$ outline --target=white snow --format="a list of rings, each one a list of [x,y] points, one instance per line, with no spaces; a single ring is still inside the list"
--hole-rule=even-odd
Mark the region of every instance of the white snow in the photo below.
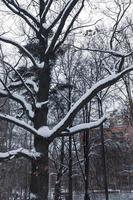
[[[48,25],[45,21],[43,24],[43,28],[48,29],[49,26]]]
[[[29,103],[25,100],[24,96],[20,95],[16,93],[11,93],[10,95],[7,91],[0,89],[0,94],[5,95],[3,96],[8,97],[9,95],[10,98],[15,100],[20,103],[21,101],[22,104],[28,112],[29,115],[32,119],[34,116],[34,112],[32,111],[32,107],[30,103]]]
[[[36,93],[38,92],[38,88],[37,85],[33,80],[29,79],[27,81],[26,79],[26,84],[27,84],[31,85]]]
[[[44,66],[46,64],[43,62],[39,63],[38,62],[38,66],[41,70]]]
[[[106,54],[110,54],[117,57],[126,57],[132,53],[128,54],[123,54],[122,52],[118,51],[109,50],[95,49],[87,48],[83,50],[85,50],[95,52],[101,52]],[[81,49],[79,47],[76,48]]]
[[[85,123],[78,125],[75,126],[68,129],[70,133],[71,134],[72,134],[83,131],[84,130],[93,128],[98,126],[102,123],[107,119],[106,116],[103,116],[103,117],[96,121],[95,122]]]
[[[36,195],[32,193],[30,193],[30,199],[36,199]]]
[[[30,156],[28,157],[32,157],[35,158],[40,157],[41,154],[40,153],[35,151],[35,149],[27,150],[29,149],[23,149],[20,151],[24,154]]]
[[[18,82],[11,82],[9,86],[17,86],[23,83],[20,81],[16,81]]]
[[[34,112],[32,111],[32,107],[30,103],[29,103],[25,100],[24,96],[16,94],[17,93],[13,93],[12,96],[17,99],[21,102],[22,102],[22,103],[28,112],[29,115],[32,119],[34,116]]]
[[[4,153],[0,153],[0,158],[7,158],[9,156],[8,152]]]
[[[5,158],[13,159],[16,155],[20,154],[25,155],[31,158],[36,158],[40,156],[41,154],[40,153],[35,151],[34,149],[30,150],[22,148],[18,148],[20,149],[13,150],[6,152],[0,152],[0,159],[7,159]]]
[[[51,136],[51,132],[48,126],[43,126],[38,129],[38,133],[39,135],[44,137],[47,138]]]
[[[46,102],[37,102],[36,104],[36,108],[42,108],[43,106],[48,104],[48,101],[44,101]]]

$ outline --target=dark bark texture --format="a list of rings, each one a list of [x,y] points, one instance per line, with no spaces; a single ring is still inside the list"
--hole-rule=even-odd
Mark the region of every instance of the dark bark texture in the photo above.
[[[48,158],[48,153],[49,145],[49,141],[41,138],[42,137],[36,136],[34,138],[34,146],[36,150],[36,151],[41,153],[41,156],[37,159],[32,162],[32,166],[31,183],[30,189],[31,195],[31,199],[34,199],[34,195],[35,196],[37,197],[35,199],[40,200],[47,200],[48,198],[49,177],[49,170],[48,165],[49,167]],[[45,62],[45,64],[44,68],[40,70],[39,75],[39,85],[38,98],[38,102],[44,102],[48,100],[50,83],[50,71],[49,62],[48,58]],[[48,109],[46,105],[44,107],[40,109],[41,108],[36,109],[35,113],[34,122],[34,126],[37,130],[38,129],[43,126],[47,126],[47,119]],[[32,198],[32,194],[33,194],[33,198]]]

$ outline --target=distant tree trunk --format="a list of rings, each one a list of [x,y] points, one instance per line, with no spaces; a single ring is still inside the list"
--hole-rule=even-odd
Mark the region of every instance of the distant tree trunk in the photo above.
[[[11,150],[12,144],[12,140],[13,130],[12,132],[14,125],[8,124],[8,130],[9,138],[8,149]]]
[[[69,173],[68,177],[69,175],[68,179],[69,183],[68,187],[69,193],[69,200],[72,200],[73,198],[73,193],[72,186],[73,188],[72,181],[72,138],[73,137],[69,136]]]
[[[85,174],[85,191],[84,200],[90,200],[89,193],[88,194],[89,186],[89,131],[85,131],[84,134],[84,158]],[[86,122],[86,123],[90,121],[90,107],[88,112],[88,107],[86,104],[85,109],[85,117],[84,122]]]
[[[105,151],[104,140],[104,136],[103,123],[100,127],[101,138],[102,150],[102,160],[103,168],[104,182],[105,192],[106,200],[109,200],[108,189],[107,173],[106,158]],[[100,98],[98,98],[98,99],[98,105],[99,119],[102,115],[103,117],[102,102]]]
[[[129,106],[128,104],[129,110],[129,122],[132,127],[133,125],[133,107],[132,92],[130,82],[130,75],[128,74],[124,77],[123,78],[124,82],[127,94],[128,102]]]
[[[55,200],[60,200],[61,198],[61,184],[62,172],[63,168],[64,156],[64,137],[62,137],[61,151],[60,160],[60,166],[59,170],[57,174],[57,177],[55,185]]]
[[[69,136],[69,160],[68,171],[69,169],[68,174],[68,186],[69,196],[69,200],[73,200],[73,190],[72,175],[72,136]],[[69,83],[68,94],[68,101],[69,99],[68,106],[68,111],[70,110],[71,106],[71,94],[72,90],[71,85],[71,66],[69,64],[69,58],[68,60],[68,64],[69,76],[68,85]],[[69,125],[72,126],[72,124]]]
[[[84,143],[84,155],[85,169],[85,191],[84,200],[90,200],[88,191],[89,187],[89,164],[88,149],[88,134],[86,131],[84,134],[85,145]]]
[[[30,199],[43,200],[48,200],[48,187],[49,179],[48,160],[48,156],[49,144],[48,140],[43,139],[38,136],[35,136],[34,139],[34,146],[36,151],[42,154],[41,155],[37,160],[32,161],[32,166],[31,183],[30,187],[31,197]],[[40,69],[39,76],[39,90],[37,96],[38,94],[38,102],[44,102],[48,100],[50,83],[50,76],[49,59],[45,60],[45,67],[42,69]],[[47,117],[48,109],[46,105],[42,108],[37,108],[35,112],[34,121],[34,126],[37,130],[38,129],[43,126],[47,126]]]

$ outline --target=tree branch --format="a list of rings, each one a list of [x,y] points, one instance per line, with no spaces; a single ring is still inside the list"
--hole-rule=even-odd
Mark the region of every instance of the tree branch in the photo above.
[[[72,107],[65,117],[51,130],[50,135],[51,139],[57,137],[63,131],[68,128],[69,124],[71,124],[73,120],[76,115],[84,105],[90,101],[91,99],[95,97],[97,93],[105,88],[110,86],[117,82],[122,76],[129,72],[133,70],[133,66],[132,66],[123,70],[123,71],[116,74],[113,74],[99,81],[95,84],[79,99]]]
[[[36,62],[34,58],[27,49],[22,46],[16,42],[12,40],[8,39],[4,37],[0,37],[0,41],[10,44],[11,44],[16,47],[20,50],[26,54],[24,55],[27,55],[29,59],[30,59],[33,64],[34,65],[38,68],[40,68],[40,67]]]
[[[0,97],[8,97],[8,98],[13,100],[17,102],[17,103],[21,103],[19,104],[23,107],[24,111],[25,109],[27,113],[29,118],[32,120],[34,116],[34,112],[32,110],[32,105],[27,102],[26,101],[23,96],[19,95],[20,94],[11,93],[9,89],[7,91],[0,89]]]
[[[39,27],[39,22],[31,15],[25,10],[20,7],[12,1],[13,2],[10,2],[6,0],[2,0],[3,2],[9,9],[10,10],[14,13],[19,16],[23,19],[24,19],[27,24],[36,32],[37,35],[38,33],[38,31],[33,24],[34,21],[34,23],[36,23]],[[31,23],[27,17],[28,16],[33,22],[32,23]]]
[[[57,41],[62,31],[62,29],[63,29],[67,19],[69,15],[75,6],[77,4],[78,0],[72,0],[74,1],[70,1],[70,3],[69,3],[64,11],[60,20],[60,22],[56,31],[55,32],[55,33],[49,46],[46,51],[46,55],[54,49],[55,44]]]
[[[84,1],[86,0],[83,0],[81,5],[79,9],[71,21],[66,31],[65,32],[63,39],[59,42],[58,43],[55,47],[54,51],[57,51],[55,50],[59,48],[59,45],[60,47],[62,43],[63,45],[63,43],[71,30],[71,28],[79,15],[84,6]]]
[[[83,132],[83,131],[99,127],[99,126],[107,120],[107,118],[108,117],[104,116],[103,117],[94,122],[79,124],[81,125],[77,125],[67,129],[68,131],[65,132],[65,131],[59,135],[61,136],[59,137],[66,136],[75,135],[77,133]]]
[[[39,137],[39,134],[37,130],[30,125],[25,122],[14,117],[9,115],[0,113],[0,119],[13,123],[16,125],[17,125],[22,128],[23,128],[31,133],[35,135],[38,135]]]
[[[32,159],[30,160],[34,159],[37,159],[38,156],[39,158],[41,154],[32,150],[24,149],[25,148],[20,148],[16,150],[12,150],[7,152],[0,152],[0,162],[4,160],[10,160],[14,158],[23,157],[27,158],[28,159]]]

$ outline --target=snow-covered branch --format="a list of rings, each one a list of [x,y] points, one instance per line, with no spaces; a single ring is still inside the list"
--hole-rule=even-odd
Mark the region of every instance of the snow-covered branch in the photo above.
[[[14,117],[9,115],[0,113],[0,119],[5,120],[9,122],[14,123],[14,124],[19,126],[19,127],[23,128],[31,133],[35,135],[39,135],[38,131],[34,128],[25,122]]]
[[[10,160],[17,157],[24,157],[30,159],[38,159],[36,158],[41,156],[42,155],[34,150],[30,150],[22,148],[20,148],[16,150],[12,150],[7,152],[0,152],[0,161],[6,160]]]
[[[95,84],[79,99],[72,107],[64,118],[52,129],[50,134],[52,138],[58,137],[58,133],[59,134],[63,131],[68,128],[71,123],[76,115],[85,104],[89,102],[92,98],[96,96],[97,93],[103,89],[112,85],[118,81],[123,75],[133,70],[133,66],[131,66],[116,74],[115,73],[110,75],[107,77],[99,81]]]
[[[10,64],[3,60],[2,61],[2,62],[10,67],[16,74],[19,78],[19,81],[15,82],[17,81],[13,82],[11,82],[9,86],[9,88],[15,87],[13,88],[20,86],[24,86],[27,91],[27,93],[28,91],[32,99],[34,104],[35,104],[35,97],[34,99],[35,90],[33,93],[32,91],[25,81],[21,75],[18,71],[18,70],[14,68],[16,67],[14,67]]]
[[[36,104],[36,108],[40,109],[45,106],[47,106],[48,102],[49,101],[44,101],[46,102],[37,102]]]
[[[34,65],[38,68],[39,68],[39,66],[36,62],[34,58],[28,50],[18,43],[10,39],[4,37],[0,37],[0,41],[10,44],[11,44],[16,47],[20,50],[26,55],[28,56],[28,57]]]
[[[80,131],[81,131],[99,126],[100,124],[104,122],[106,118],[104,117],[99,120],[96,122],[89,123],[85,124],[78,125],[69,129],[68,133],[65,132],[65,130],[67,130],[70,124],[73,120],[76,115],[84,105],[92,99],[97,93],[103,89],[112,85],[118,81],[123,75],[132,70],[133,70],[133,66],[130,67],[116,74],[112,74],[109,76],[101,80],[95,84],[75,103],[67,114],[54,128],[50,130],[47,126],[40,127],[40,128],[41,129],[37,130],[31,126],[24,122],[11,116],[2,114],[0,112],[0,118],[4,120],[6,120],[15,124],[21,127],[35,135],[52,140],[57,137],[59,137],[63,136],[63,132],[67,135],[74,134]]]
[[[79,124],[81,125],[77,125],[67,129],[67,132],[63,132],[63,133],[59,135],[61,136],[68,136],[73,135],[80,132],[94,128],[96,128],[100,126],[100,125],[106,121],[107,117],[105,116],[103,116],[103,117],[94,122]]]
[[[26,84],[31,86],[35,92],[36,93],[37,93],[39,89],[35,81],[34,81],[30,79],[28,79],[27,81],[26,79]]]
[[[19,103],[20,103],[24,110],[26,110],[27,113],[30,119],[32,119],[34,116],[34,112],[32,110],[32,105],[27,102],[24,97],[18,94],[9,92],[4,90],[0,89],[0,97],[8,97],[8,98],[13,100]]]

